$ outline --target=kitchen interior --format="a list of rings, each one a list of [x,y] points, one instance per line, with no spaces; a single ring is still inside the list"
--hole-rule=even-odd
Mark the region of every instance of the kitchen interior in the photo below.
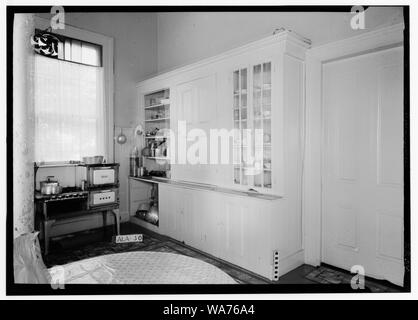
[[[62,263],[72,271],[75,264],[95,258],[119,260],[116,255],[138,253],[144,254],[131,263],[136,272],[145,272],[139,266],[155,248],[175,259],[185,258],[208,262],[219,269],[218,278],[186,279],[184,283],[223,283],[304,284],[333,283],[322,275],[349,279],[349,272],[325,264],[326,272],[320,273],[321,261],[310,259],[307,251],[309,236],[305,228],[305,168],[308,161],[306,105],[308,81],[306,71],[311,49],[353,37],[368,31],[403,25],[402,7],[371,7],[366,10],[370,29],[358,32],[350,27],[351,12],[74,12],[65,12],[66,29],[48,29],[51,16],[50,12],[31,14],[32,29],[26,32],[32,37],[30,47],[25,43],[20,46],[45,60],[35,63],[35,69],[51,60],[65,62],[96,79],[103,79],[90,103],[103,104],[105,117],[97,122],[85,147],[79,149],[72,158],[55,160],[53,154],[30,148],[34,155],[24,169],[30,172],[24,188],[32,193],[33,217],[21,219],[15,212],[16,230],[38,233],[43,260],[51,270]],[[229,163],[207,160],[190,163],[190,155],[211,157],[211,133],[213,129],[239,133],[229,137]],[[391,258],[391,276],[377,274],[375,283],[368,285],[373,291],[398,290],[403,285],[399,275],[400,258]],[[56,139],[41,122],[35,122],[35,139],[46,131],[46,139],[65,148],[68,131]],[[115,243],[115,237],[136,233],[145,236],[141,244]],[[142,275],[144,283],[178,283],[172,267],[170,280]],[[35,102],[49,103],[43,86],[53,84],[35,84]],[[247,130],[262,130],[261,138],[244,136]],[[205,136],[205,148],[190,149]],[[182,121],[188,130],[182,147]],[[56,57],[48,49],[55,40],[56,46]],[[82,260],[72,257],[76,250],[83,253]],[[98,234],[100,239],[78,241]],[[100,148],[86,145],[99,140]],[[111,275],[112,281],[125,275]],[[100,280],[93,277],[84,283]],[[199,133],[189,135],[193,128]],[[159,259],[155,265],[163,268]]]

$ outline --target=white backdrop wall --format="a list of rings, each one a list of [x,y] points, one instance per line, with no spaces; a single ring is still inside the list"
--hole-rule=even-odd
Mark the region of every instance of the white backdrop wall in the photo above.
[[[349,13],[327,12],[180,12],[158,13],[158,72],[173,68],[215,55],[271,34],[277,28],[284,27],[294,31],[310,39],[314,46],[354,36],[371,30],[379,26],[395,24],[403,21],[402,7],[370,7],[365,12],[365,30],[353,30],[350,26],[350,21],[354,14]]]
[[[65,13],[65,23],[75,27],[113,37],[114,41],[114,112],[115,132],[118,136],[121,126],[126,135],[131,134],[139,121],[138,102],[136,84],[157,71],[157,18],[156,13],[110,12],[104,12],[84,13]],[[127,209],[127,177],[129,161],[129,154],[133,145],[129,136],[128,142],[123,145],[115,144],[115,161],[120,163],[120,209],[123,214]],[[51,14],[36,14],[50,20]]]

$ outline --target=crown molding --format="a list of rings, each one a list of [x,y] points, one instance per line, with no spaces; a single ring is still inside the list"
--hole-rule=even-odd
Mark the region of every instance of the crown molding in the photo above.
[[[273,34],[263,38],[235,48],[214,56],[200,60],[199,61],[159,73],[153,75],[137,84],[137,87],[148,85],[154,82],[163,80],[182,73],[190,71],[197,68],[206,66],[224,59],[229,58],[261,48],[265,46],[276,44],[285,41],[289,41],[307,50],[311,45],[310,40],[301,36],[290,30],[281,28],[276,30]]]
[[[403,42],[404,23],[397,24],[380,28],[352,37],[340,40],[326,44],[317,46],[307,50],[306,54],[321,61],[326,61],[340,58],[346,56],[354,55],[363,52],[373,50],[384,47],[392,46]]]

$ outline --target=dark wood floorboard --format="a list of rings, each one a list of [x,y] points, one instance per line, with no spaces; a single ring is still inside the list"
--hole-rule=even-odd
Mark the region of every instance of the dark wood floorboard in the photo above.
[[[238,283],[249,284],[319,284],[305,277],[318,268],[308,265],[303,265],[281,276],[279,281],[274,282],[253,273],[249,271],[212,256],[165,236],[152,232],[133,223],[123,223],[121,226],[121,234],[133,234],[142,233],[144,238],[142,243],[136,243],[116,244],[112,241],[113,231],[112,227],[91,230],[52,240],[51,247],[51,253],[46,257],[44,257],[45,264],[50,267],[101,255],[108,254],[132,251],[149,251],[172,252],[181,254],[196,258],[211,264],[221,269],[235,279]]]

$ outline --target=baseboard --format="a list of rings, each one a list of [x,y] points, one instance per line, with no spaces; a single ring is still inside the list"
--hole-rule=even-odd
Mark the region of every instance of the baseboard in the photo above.
[[[160,234],[160,232],[159,227],[156,226],[141,219],[136,217],[137,216],[130,216],[130,222],[140,226],[146,229],[154,232]]]
[[[279,260],[279,281],[281,276],[287,273],[304,264],[304,251],[303,249],[295,253],[284,258]]]

